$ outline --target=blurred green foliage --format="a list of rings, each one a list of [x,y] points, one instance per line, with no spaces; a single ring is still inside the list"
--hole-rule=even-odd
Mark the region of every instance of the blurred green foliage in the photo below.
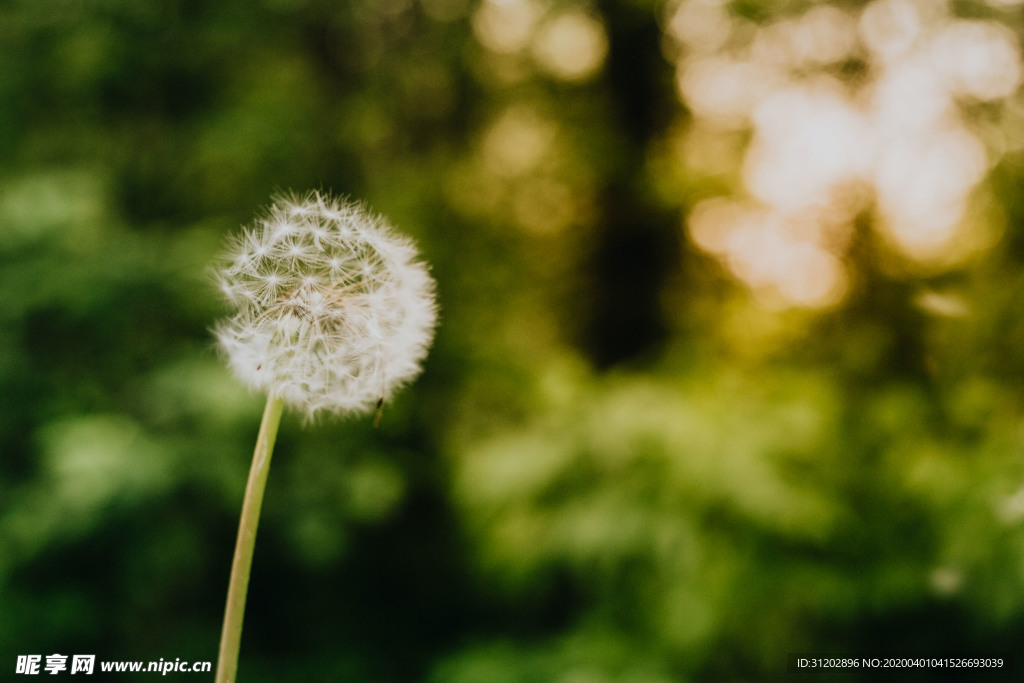
[[[17,654],[94,653],[102,659],[214,659],[239,507],[262,401],[235,382],[215,352],[209,328],[224,313],[207,271],[223,240],[279,190],[323,188],[364,199],[418,241],[439,283],[443,320],[423,378],[387,407],[379,431],[363,419],[307,425],[286,414],[270,478],[250,590],[240,672],[246,681],[710,681],[779,679],[791,652],[891,655],[1010,654],[1024,636],[1024,218],[1022,149],[1009,143],[988,170],[975,223],[1001,237],[968,258],[939,267],[916,264],[881,238],[872,211],[861,212],[843,261],[851,282],[842,299],[820,308],[769,306],[693,241],[682,226],[692,204],[717,193],[742,193],[743,134],[715,147],[727,172],[704,174],[676,156],[676,134],[694,123],[678,96],[666,33],[675,3],[430,0],[95,1],[9,0],[0,6],[0,661],[9,676]],[[816,3],[753,0],[732,5],[732,15],[765,25]],[[1022,17],[1013,2],[953,3],[955,12],[997,22],[1020,37]],[[978,107],[968,122],[1002,140],[1019,140],[1015,118]],[[836,73],[854,80],[868,67],[852,59]],[[1024,111],[1015,93],[1005,111]],[[868,3],[835,2],[850,12]]]

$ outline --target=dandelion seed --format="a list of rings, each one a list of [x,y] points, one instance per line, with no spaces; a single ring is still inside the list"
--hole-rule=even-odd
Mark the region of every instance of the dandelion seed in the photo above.
[[[314,418],[319,412],[362,413],[374,411],[378,397],[387,398],[417,375],[432,339],[436,320],[435,285],[410,241],[396,234],[384,221],[359,205],[316,192],[302,197],[280,198],[230,250],[219,277],[222,291],[240,309],[215,330],[235,374],[250,386],[274,396]]]

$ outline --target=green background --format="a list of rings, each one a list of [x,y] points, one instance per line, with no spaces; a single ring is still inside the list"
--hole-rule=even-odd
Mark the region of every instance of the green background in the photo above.
[[[262,403],[229,374],[209,330],[226,313],[208,272],[224,241],[281,190],[324,189],[364,200],[417,241],[438,282],[442,321],[423,376],[386,408],[379,430],[366,418],[313,423],[286,412],[272,466],[253,569],[240,666],[242,681],[783,681],[788,653],[1007,656],[1024,640],[1024,212],[1020,192],[1024,155],[1012,147],[985,170],[986,207],[970,220],[1000,222],[1001,238],[955,265],[927,269],[899,256],[878,235],[870,207],[859,215],[843,262],[851,282],[841,300],[823,308],[769,307],[686,235],[685,215],[703,197],[744,192],[739,172],[708,178],[670,156],[672,136],[692,125],[666,45],[667,7],[652,0],[534,3],[542,17],[576,9],[601,23],[607,50],[594,74],[567,80],[544,70],[528,50],[496,51],[483,43],[479,3],[460,0],[219,0],[5,0],[0,8],[0,676],[10,680],[19,654],[96,654],[100,660],[214,660],[239,509]],[[508,113],[546,140],[539,157],[513,169],[494,127]],[[800,13],[815,2],[734,1],[729,12],[753,26]],[[1020,132],[999,107],[1020,106],[1017,95],[966,110],[967,122],[1012,138]],[[953,13],[994,20],[1020,36],[1020,5],[959,1]],[[920,303],[933,290],[960,303],[953,316]],[[749,140],[741,134],[722,162],[736,168]],[[856,79],[869,66],[853,60],[835,71],[840,79]],[[899,680],[934,680],[935,673],[911,672]],[[865,2],[832,3],[856,13]]]

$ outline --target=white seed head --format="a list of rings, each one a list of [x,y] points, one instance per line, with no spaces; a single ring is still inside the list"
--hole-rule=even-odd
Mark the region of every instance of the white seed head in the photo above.
[[[419,367],[432,341],[437,314],[434,283],[411,241],[395,233],[381,217],[369,213],[364,206],[313,192],[305,197],[279,197],[265,214],[233,241],[217,272],[220,289],[238,312],[218,326],[215,333],[236,375],[253,388],[284,399],[286,403],[312,417],[323,411],[340,414],[367,412],[421,372]]]

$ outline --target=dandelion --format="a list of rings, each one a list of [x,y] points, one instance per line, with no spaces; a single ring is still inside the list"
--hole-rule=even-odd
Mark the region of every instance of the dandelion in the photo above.
[[[219,326],[216,335],[236,375],[253,388],[279,398],[312,417],[324,411],[340,414],[366,412],[418,374],[432,337],[436,318],[433,282],[410,242],[360,206],[315,193],[302,199],[279,199],[264,217],[234,241],[219,274],[220,288],[239,312]]]
[[[235,680],[247,588],[261,503],[278,426],[285,404],[312,419],[323,413],[358,414],[378,409],[398,389],[418,375],[433,336],[437,313],[434,283],[411,242],[360,205],[313,192],[305,196],[279,198],[255,224],[233,240],[216,273],[220,289],[237,312],[218,326],[215,333],[232,369],[244,383],[268,395],[245,495],[229,588],[216,678],[219,683]]]

